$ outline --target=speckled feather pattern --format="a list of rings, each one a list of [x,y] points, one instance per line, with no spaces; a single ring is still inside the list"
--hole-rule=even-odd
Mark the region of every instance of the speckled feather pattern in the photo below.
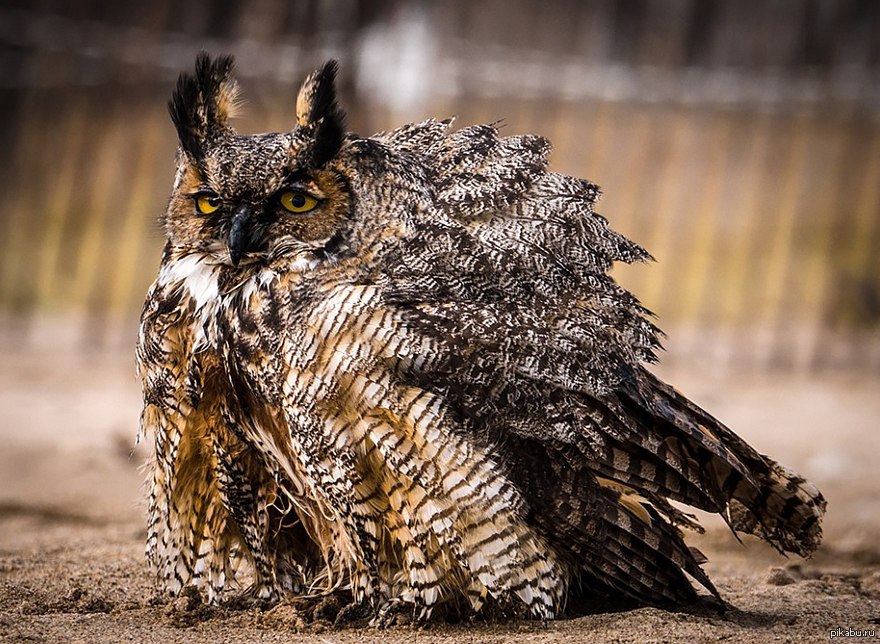
[[[142,433],[154,442],[150,465],[147,552],[161,590],[175,595],[190,585],[203,587],[215,603],[233,588],[271,602],[288,593],[315,595],[345,588],[380,617],[402,607],[427,620],[439,605],[476,613],[491,605],[509,613],[551,618],[560,615],[575,587],[658,605],[683,605],[698,596],[690,579],[717,595],[681,530],[699,526],[671,500],[721,514],[735,531],[757,534],[782,551],[808,555],[820,542],[824,498],[810,483],[754,450],[722,424],[644,368],[657,357],[659,332],[645,309],[607,274],[613,263],[644,261],[649,253],[613,230],[595,210],[598,186],[547,170],[550,143],[538,136],[503,136],[490,124],[455,130],[449,122],[429,120],[368,138],[342,134],[342,116],[333,91],[334,64],[305,80],[292,132],[240,137],[226,124],[233,91],[230,61],[202,56],[195,76],[183,75],[171,106],[181,139],[177,176],[164,222],[169,241],[142,316],[137,359],[144,392]],[[319,206],[304,215],[279,214],[276,195],[291,186],[315,196]],[[248,213],[245,257],[239,264],[229,252],[233,219]],[[224,204],[213,216],[194,213],[193,196],[207,190]]]

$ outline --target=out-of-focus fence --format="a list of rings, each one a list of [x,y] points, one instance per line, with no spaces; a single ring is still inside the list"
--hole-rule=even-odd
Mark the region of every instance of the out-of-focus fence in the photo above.
[[[163,235],[155,222],[167,199],[176,142],[164,108],[178,71],[189,68],[198,49],[235,53],[248,104],[240,130],[284,129],[292,125],[292,97],[303,74],[329,56],[341,59],[343,97],[354,129],[366,133],[424,117],[456,115],[458,125],[504,119],[506,133],[537,132],[554,141],[553,168],[599,182],[606,195],[599,207],[615,227],[646,246],[659,261],[654,265],[616,268],[619,279],[660,316],[660,325],[673,329],[674,354],[725,363],[807,369],[837,366],[880,369],[880,5],[867,1],[745,3],[717,0],[566,2],[298,2],[262,0],[232,12],[223,2],[137,3],[67,3],[55,7],[0,7],[0,139],[6,158],[0,177],[0,309],[6,331],[27,338],[43,329],[75,326],[74,342],[131,345],[139,305],[158,264]]]

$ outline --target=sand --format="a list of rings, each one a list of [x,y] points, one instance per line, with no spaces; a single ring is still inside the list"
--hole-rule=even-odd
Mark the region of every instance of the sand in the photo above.
[[[702,605],[674,613],[657,609],[598,606],[591,613],[544,623],[533,621],[483,621],[422,627],[396,626],[379,630],[364,625],[333,628],[334,605],[329,604],[316,611],[288,603],[266,610],[250,606],[211,608],[192,596],[170,601],[156,601],[143,555],[144,525],[139,465],[143,458],[142,447],[131,453],[139,408],[139,394],[128,352],[91,353],[25,349],[5,341],[0,378],[0,640],[19,642],[404,642],[499,643],[504,642],[829,641],[832,629],[880,630],[880,375],[844,374],[805,377],[786,374],[743,375],[681,366],[661,373],[716,414],[759,449],[809,476],[829,498],[825,543],[811,561],[782,557],[755,539],[739,544],[717,519],[707,518],[707,534],[688,539],[711,559],[705,568],[733,609],[722,615]]]

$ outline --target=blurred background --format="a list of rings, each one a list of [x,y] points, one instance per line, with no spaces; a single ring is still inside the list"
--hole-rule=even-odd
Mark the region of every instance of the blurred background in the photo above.
[[[291,128],[294,94],[303,75],[331,56],[340,59],[342,94],[352,128],[364,135],[430,116],[456,116],[458,126],[503,119],[506,133],[538,132],[553,141],[552,168],[597,182],[606,194],[599,206],[615,227],[651,250],[658,264],[617,270],[619,278],[653,310],[670,334],[670,360],[701,358],[721,366],[806,370],[837,368],[880,369],[880,7],[874,0],[569,0],[407,2],[390,0],[259,0],[239,4],[218,0],[49,1],[5,0],[0,11],[0,142],[6,158],[0,176],[0,307],[4,332],[25,343],[43,336],[81,346],[131,348],[141,300],[157,268],[163,237],[156,223],[170,187],[176,141],[165,106],[180,70],[190,70],[198,50],[234,53],[247,104],[237,128],[249,132]]]
[[[880,3],[873,0],[449,0],[434,3],[391,0],[257,0],[240,4],[219,0],[3,0],[0,6],[0,284],[0,442],[0,510],[22,514],[33,508],[78,504],[84,512],[126,512],[138,522],[136,458],[129,458],[140,406],[132,359],[140,305],[158,266],[163,237],[157,223],[172,182],[176,139],[165,107],[179,72],[191,69],[198,50],[234,53],[247,108],[235,125],[244,133],[291,128],[295,93],[304,75],[331,56],[340,59],[342,101],[353,129],[365,135],[423,118],[457,116],[456,126],[503,120],[505,133],[539,133],[553,141],[552,169],[590,179],[604,188],[599,212],[656,256],[656,264],[615,268],[615,276],[655,311],[669,336],[661,370],[745,437],[836,492],[838,535],[852,534],[880,517],[877,470],[880,375]]]

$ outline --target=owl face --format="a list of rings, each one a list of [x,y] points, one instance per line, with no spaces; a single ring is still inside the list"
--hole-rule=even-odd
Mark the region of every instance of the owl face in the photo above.
[[[232,63],[228,57],[211,61],[205,56],[198,57],[195,76],[182,75],[169,107],[180,141],[177,173],[164,224],[172,248],[204,253],[217,262],[234,266],[264,263],[284,256],[322,252],[322,248],[338,243],[336,237],[344,227],[350,211],[350,198],[345,178],[327,164],[339,150],[344,135],[343,117],[336,104],[333,82],[336,70],[334,62],[308,77],[297,100],[297,124],[291,132],[240,136],[227,123],[234,110],[237,89],[230,75]]]

